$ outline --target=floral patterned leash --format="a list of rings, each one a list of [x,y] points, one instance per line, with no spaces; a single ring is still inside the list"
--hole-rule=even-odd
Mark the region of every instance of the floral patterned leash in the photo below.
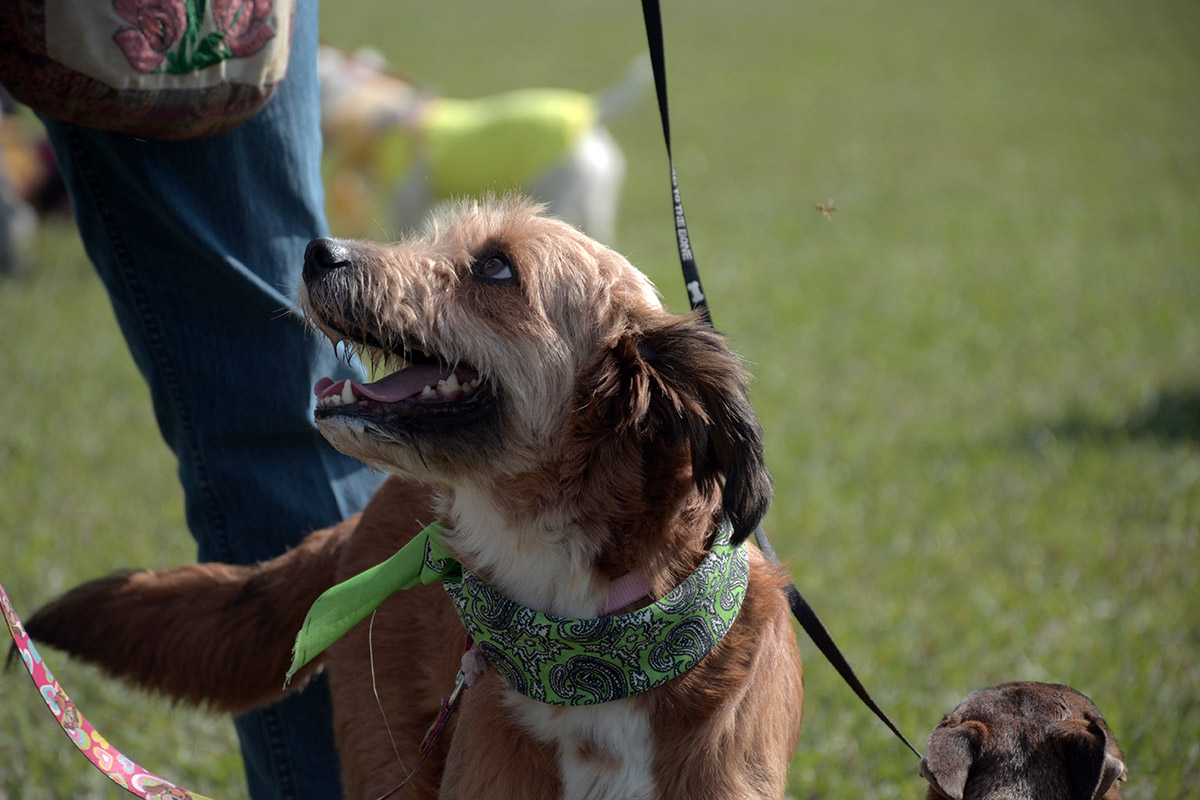
[[[4,588],[0,584],[0,607],[17,651],[47,707],[55,717],[59,725],[84,756],[113,782],[135,796],[152,800],[212,800],[207,797],[178,786],[134,763],[108,742],[87,720],[70,699],[47,666],[27,634]]]

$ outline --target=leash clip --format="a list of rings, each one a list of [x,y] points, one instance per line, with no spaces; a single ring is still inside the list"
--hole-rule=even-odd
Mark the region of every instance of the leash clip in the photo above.
[[[440,712],[426,732],[419,749],[423,756],[428,754],[444,730],[450,718],[457,709],[461,701],[462,692],[467,686],[467,675],[460,673],[458,680],[448,697],[443,698]]]
[[[462,692],[476,684],[488,667],[486,660],[474,645],[471,637],[467,636],[457,680],[449,696],[443,699],[441,710],[437,717],[427,730],[419,749],[423,755],[427,754],[441,734],[449,720],[460,704]]]
[[[456,710],[461,700],[462,693],[468,686],[468,680],[466,675],[462,674],[458,679],[450,695],[442,703],[452,711]]]

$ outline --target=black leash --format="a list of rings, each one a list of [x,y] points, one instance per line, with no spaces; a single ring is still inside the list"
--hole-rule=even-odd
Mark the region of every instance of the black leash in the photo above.
[[[699,312],[711,328],[712,322],[693,252],[685,218],[671,148],[663,33],[659,0],[642,0],[642,5],[670,171],[675,228],[682,270],[692,309]],[[793,614],[805,632],[864,704],[920,759],[921,755],[876,703],[852,669],[825,626],[792,581],[784,589]],[[756,543],[767,558],[778,565],[779,559],[760,525],[755,532]]]
[[[698,310],[711,328],[712,322],[697,266],[694,259],[673,161],[668,110],[662,23],[658,0],[643,0],[643,8],[658,102],[669,163],[676,237],[685,285],[689,293],[689,301],[693,310]]]

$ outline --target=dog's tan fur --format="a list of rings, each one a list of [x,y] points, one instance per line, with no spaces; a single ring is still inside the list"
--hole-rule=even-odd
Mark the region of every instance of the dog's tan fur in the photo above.
[[[743,539],[762,517],[770,498],[759,427],[749,408],[745,372],[720,337],[691,318],[667,313],[646,278],[618,255],[519,199],[458,206],[434,219],[423,237],[399,245],[329,242],[307,261],[302,302],[314,325],[335,340],[368,341],[375,357],[401,346],[424,348],[479,375],[478,412],[441,424],[423,417],[392,419],[318,408],[321,431],[340,449],[393,474],[361,515],[314,534],[295,550],[258,566],[195,565],[158,573],[125,573],[83,585],[33,616],[30,634],[174,697],[236,711],[276,699],[295,632],[312,600],[328,586],[382,561],[437,516],[452,554],[507,597],[549,613],[581,617],[602,615],[614,579],[641,571],[656,598],[678,584],[703,558],[722,515]],[[550,707],[518,695],[492,669],[464,697],[461,709],[413,784],[413,796],[452,798],[780,798],[800,728],[802,687],[798,652],[781,588],[786,577],[752,548],[747,598],[733,629],[697,667],[662,686],[624,700],[583,708]],[[328,670],[347,797],[374,798],[396,785],[414,765],[422,735],[454,681],[463,647],[463,629],[441,588],[430,586],[395,594],[301,674],[293,689],[317,668]],[[382,711],[372,692],[367,656],[372,650]],[[490,280],[489,268],[511,266],[512,280]],[[384,714],[404,763],[397,763]]]
[[[975,691],[939,723],[930,738],[926,754],[921,763],[921,774],[931,783],[926,800],[1121,800],[1119,782],[1125,780],[1124,758],[1108,725],[1090,699],[1066,685],[1016,681]]]

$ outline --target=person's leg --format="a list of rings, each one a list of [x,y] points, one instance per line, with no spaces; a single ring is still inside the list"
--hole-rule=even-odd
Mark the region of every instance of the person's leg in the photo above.
[[[327,341],[308,332],[294,311],[293,294],[307,241],[327,233],[322,206],[318,89],[316,81],[316,0],[299,0],[288,76],[260,115],[225,135],[185,141],[149,140],[45,121],[68,184],[86,250],[107,288],[120,325],[138,366],[149,383],[159,428],[178,459],[188,524],[197,541],[200,559],[247,564],[277,555],[315,529],[332,523],[363,507],[379,480],[363,466],[333,451],[312,426],[313,384],[321,375],[350,376],[351,369],[337,360]],[[253,798],[339,797],[337,756],[332,745],[327,686],[320,680],[282,703],[236,720]]]

